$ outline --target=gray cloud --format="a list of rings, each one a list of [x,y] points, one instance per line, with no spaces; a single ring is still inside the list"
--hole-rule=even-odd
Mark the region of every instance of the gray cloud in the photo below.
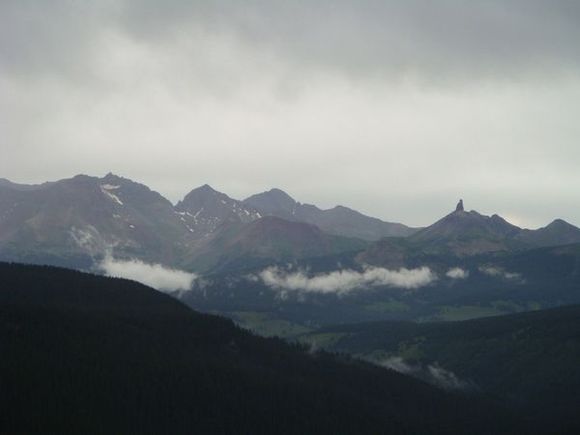
[[[159,264],[148,264],[136,259],[130,260],[125,260],[115,259],[111,256],[106,256],[98,266],[105,274],[112,277],[123,278],[137,281],[161,291],[190,290],[193,282],[198,277],[194,274],[169,268]]]
[[[300,293],[331,293],[341,295],[357,290],[366,289],[379,286],[387,286],[406,289],[414,289],[427,286],[437,279],[436,275],[427,267],[412,269],[402,268],[398,270],[389,270],[384,268],[370,267],[361,272],[348,269],[310,276],[304,271],[287,271],[274,266],[261,271],[258,276],[265,285],[274,289],[285,291],[294,291]]]
[[[172,0],[161,3],[154,0],[101,1],[97,3],[60,0],[49,3],[26,0],[9,0],[2,3],[2,44],[3,64],[31,70],[57,65],[74,71],[82,63],[90,63],[97,41],[108,32],[119,33],[142,44],[167,45],[181,39],[197,39],[198,55],[205,44],[215,44],[216,40],[228,40],[254,52],[265,52],[296,68],[322,68],[361,78],[376,74],[406,75],[430,81],[467,74],[471,77],[507,75],[514,79],[541,71],[563,71],[579,65],[580,52],[575,41],[580,39],[577,23],[580,18],[580,5],[569,1],[515,0],[508,2],[498,0],[478,3],[450,0],[434,2],[421,0],[401,1],[362,0],[357,2],[321,0],[315,3],[255,0],[241,3],[233,0],[211,2]]]
[[[557,216],[580,223],[576,187],[580,182],[576,164],[580,159],[578,114],[580,97],[579,5],[574,2],[530,0],[476,2],[378,1],[200,1],[106,0],[95,2],[8,0],[0,2],[0,150],[8,158],[0,160],[0,174],[15,181],[35,183],[83,172],[98,175],[112,171],[142,181],[176,201],[193,187],[207,182],[239,198],[278,185],[303,201],[329,206],[341,203],[389,220],[424,226],[447,212],[460,196],[480,212],[498,213],[523,226],[542,226]]]

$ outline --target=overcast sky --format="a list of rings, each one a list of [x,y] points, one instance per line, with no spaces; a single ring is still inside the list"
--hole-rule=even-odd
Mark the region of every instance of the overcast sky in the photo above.
[[[573,0],[436,1],[404,0],[219,1],[143,0],[55,1],[0,0],[0,176],[18,182],[42,182],[84,173],[101,176],[110,171],[144,183],[174,201],[205,182],[237,199],[278,186],[300,201],[327,207],[342,204],[384,219],[425,226],[450,211],[461,196],[468,209],[500,214],[517,224],[530,227],[545,225],[558,216],[580,226],[580,2]]]

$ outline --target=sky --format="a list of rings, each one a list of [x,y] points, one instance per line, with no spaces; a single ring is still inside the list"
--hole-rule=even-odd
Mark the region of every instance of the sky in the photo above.
[[[103,176],[110,171],[143,183],[175,202],[195,187],[207,183],[237,199],[278,186],[300,201],[326,208],[341,204],[383,219],[418,226],[427,225],[452,210],[460,197],[468,209],[500,214],[515,224],[535,229],[558,217],[580,226],[580,2],[552,0],[424,1],[328,0],[294,1],[76,0],[0,0],[0,177],[27,184],[65,178],[81,173]]]

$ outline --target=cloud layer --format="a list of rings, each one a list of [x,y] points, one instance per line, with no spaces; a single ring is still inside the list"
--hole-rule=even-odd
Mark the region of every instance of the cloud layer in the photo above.
[[[148,264],[138,260],[116,260],[112,256],[108,256],[99,264],[99,268],[108,276],[133,280],[162,291],[190,290],[193,282],[196,278],[196,275],[188,272],[167,268],[159,264]]]
[[[370,267],[361,272],[350,270],[339,270],[327,273],[310,276],[304,271],[291,272],[275,267],[271,267],[260,272],[258,276],[266,286],[276,289],[310,293],[323,293],[346,294],[355,290],[381,286],[386,286],[407,289],[415,289],[429,285],[437,279],[436,274],[426,267],[411,269],[402,268],[398,270],[389,270],[384,268]]]
[[[384,219],[425,226],[449,211],[460,196],[485,214],[498,213],[521,225],[540,226],[557,216],[580,224],[576,187],[580,184],[577,113],[580,109],[580,3],[561,0],[464,1],[376,0],[265,1],[105,0],[96,2],[5,0],[0,2],[0,154],[0,174],[17,182],[39,182],[66,177],[81,172],[99,175],[112,171],[146,183],[176,201],[195,186],[208,182],[238,198],[276,186],[282,187],[302,201],[328,207],[339,202]]]

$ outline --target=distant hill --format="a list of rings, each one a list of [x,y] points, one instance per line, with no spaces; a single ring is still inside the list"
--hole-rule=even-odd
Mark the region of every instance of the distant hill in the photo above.
[[[349,359],[318,352],[313,353],[300,346],[286,344],[280,340],[255,337],[221,318],[196,313],[170,297],[134,282],[96,276],[55,268],[0,264],[0,408],[0,433],[264,433],[395,434],[412,433],[522,433],[526,429],[499,408],[475,396],[445,392],[403,375]]]
[[[332,234],[372,241],[378,240],[384,237],[405,237],[414,233],[418,230],[401,224],[387,222],[367,216],[346,207],[339,206],[326,210],[322,210],[312,204],[302,204],[296,201],[285,192],[279,189],[272,189],[266,192],[251,196],[242,202],[258,210],[264,215],[276,216],[287,220],[305,222],[318,226],[324,231]]]
[[[350,353],[436,383],[443,381],[453,386],[479,390],[500,398],[511,408],[530,416],[543,433],[578,433],[580,426],[577,406],[580,401],[580,373],[577,369],[580,358],[580,305],[459,322],[419,323],[378,322],[344,325],[324,328],[305,336],[304,340],[329,350]]]

